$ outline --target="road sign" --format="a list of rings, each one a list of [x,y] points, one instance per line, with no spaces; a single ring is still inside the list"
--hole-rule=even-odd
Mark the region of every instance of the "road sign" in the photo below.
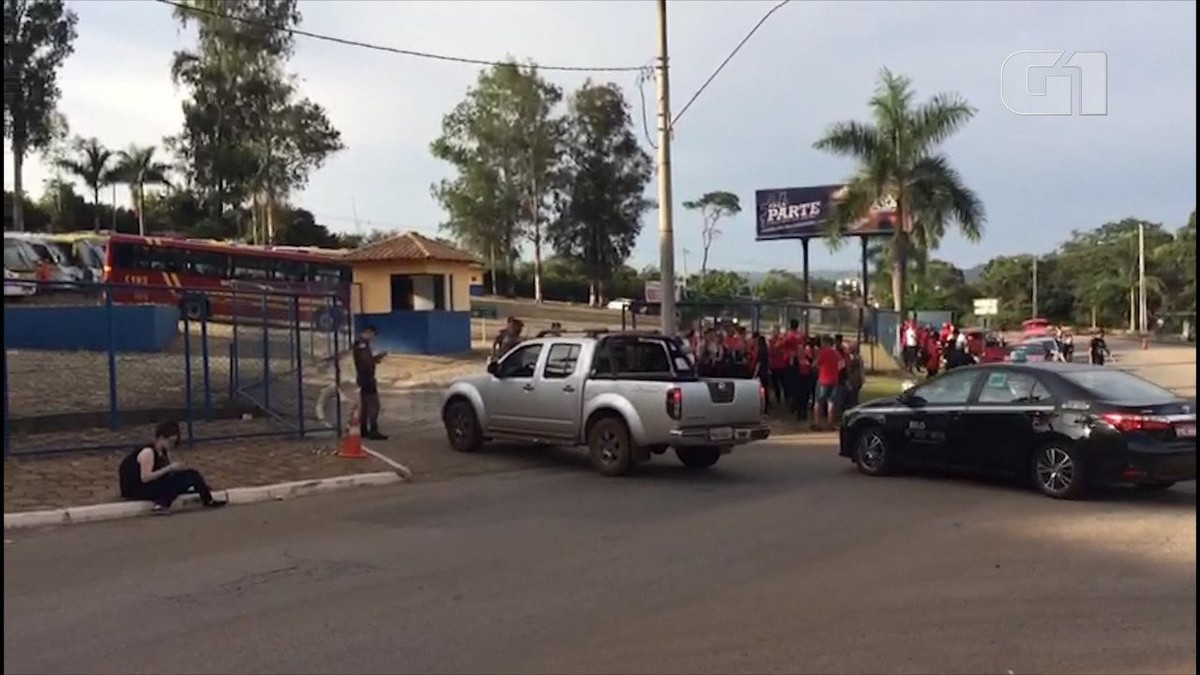
[[[998,314],[998,298],[980,298],[974,300],[974,314],[977,316],[994,316]]]

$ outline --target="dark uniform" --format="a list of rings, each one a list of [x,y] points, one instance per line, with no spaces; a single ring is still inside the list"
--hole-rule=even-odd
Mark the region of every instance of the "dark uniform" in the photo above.
[[[356,382],[360,389],[361,410],[360,429],[362,437],[381,437],[378,427],[378,419],[380,412],[380,402],[375,371],[378,360],[371,350],[371,346],[369,341],[360,337],[353,344],[353,355],[356,373]]]
[[[1091,339],[1089,346],[1089,352],[1091,363],[1097,365],[1104,365],[1105,359],[1109,352],[1105,339],[1101,336],[1096,336]]]

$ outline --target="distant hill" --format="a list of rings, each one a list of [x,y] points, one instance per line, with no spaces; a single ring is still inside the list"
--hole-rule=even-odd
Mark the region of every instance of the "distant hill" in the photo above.
[[[833,281],[849,278],[858,278],[862,272],[858,270],[837,270],[820,269],[810,271],[811,278]],[[979,283],[985,265],[981,264],[963,270],[965,281],[969,284]],[[738,271],[737,273],[747,279],[749,283],[754,284],[760,283],[768,274],[767,272],[755,271]],[[794,270],[794,274],[801,275],[801,270]]]

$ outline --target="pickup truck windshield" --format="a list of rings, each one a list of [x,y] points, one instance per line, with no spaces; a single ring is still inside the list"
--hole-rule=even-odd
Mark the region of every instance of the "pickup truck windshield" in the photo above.
[[[630,377],[656,379],[664,378],[690,380],[697,379],[692,365],[675,341],[661,338],[648,338],[632,336],[604,338],[597,349],[593,376],[600,378],[625,378]]]

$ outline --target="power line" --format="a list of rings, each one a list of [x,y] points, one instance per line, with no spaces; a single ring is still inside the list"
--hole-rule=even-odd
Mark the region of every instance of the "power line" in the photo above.
[[[773,14],[792,0],[782,0],[764,14],[764,15],[737,45],[680,110],[675,116],[671,123],[672,130],[680,118],[691,106],[758,30]]]
[[[512,61],[497,61],[432,53],[392,47],[306,31],[301,29],[276,25],[204,8],[196,7],[174,0],[155,0],[159,3],[190,12],[212,16],[295,35],[328,42],[406,56],[448,62],[485,66],[497,66],[510,65]],[[576,66],[548,66],[537,64],[539,71],[580,72],[641,72],[644,66],[600,67]]]

